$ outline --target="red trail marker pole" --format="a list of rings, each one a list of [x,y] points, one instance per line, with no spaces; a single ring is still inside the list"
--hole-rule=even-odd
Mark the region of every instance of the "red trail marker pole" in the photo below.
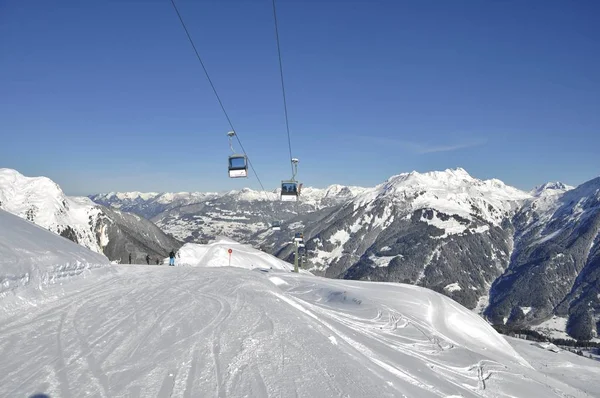
[[[232,249],[230,249],[232,248],[228,249],[229,259],[229,266],[231,266],[231,261]]]

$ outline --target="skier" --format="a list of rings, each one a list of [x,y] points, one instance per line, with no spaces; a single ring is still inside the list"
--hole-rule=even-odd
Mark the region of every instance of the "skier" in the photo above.
[[[149,254],[147,254],[146,259],[148,266],[150,263],[150,258]]]
[[[156,265],[159,265],[160,260],[157,258],[156,261]]]
[[[173,249],[169,254],[169,264],[170,266],[174,266],[175,264],[175,253]]]
[[[130,252],[129,255],[129,264],[132,264],[132,256]]]

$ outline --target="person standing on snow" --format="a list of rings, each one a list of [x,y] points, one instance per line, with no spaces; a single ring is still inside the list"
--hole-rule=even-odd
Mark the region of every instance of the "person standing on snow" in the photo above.
[[[129,254],[129,264],[133,263],[132,262],[132,256],[130,252]]]
[[[170,266],[174,266],[175,264],[175,253],[173,249],[169,254],[169,264]]]
[[[146,259],[148,266],[150,263],[150,258],[149,254],[147,254]]]

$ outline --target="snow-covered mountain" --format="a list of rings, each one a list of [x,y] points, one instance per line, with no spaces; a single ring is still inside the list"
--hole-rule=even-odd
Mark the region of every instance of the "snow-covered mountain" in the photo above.
[[[0,396],[78,396],[237,397],[320,397],[341,396],[364,397],[588,397],[600,394],[599,363],[564,351],[551,352],[543,345],[512,339],[507,341],[478,316],[447,297],[430,290],[412,285],[335,280],[287,272],[285,262],[234,242],[221,240],[199,249],[196,266],[113,266],[104,258],[21,219],[0,211],[0,280],[35,273],[36,265],[99,261],[104,268],[87,271],[90,278],[72,277],[43,285],[43,293],[35,280],[0,298],[0,326],[0,344],[4,356],[0,364]],[[217,266],[232,245],[241,267]]]
[[[325,189],[307,187],[302,190],[302,200],[298,205],[279,202],[279,190],[273,192],[257,191],[248,188],[221,193],[142,193],[138,192],[101,194],[90,196],[93,201],[99,204],[135,213],[155,222],[162,230],[179,239],[188,242],[204,243],[222,235],[248,243],[251,236],[258,232],[268,230],[272,221],[283,221],[288,220],[300,214],[306,214],[337,205],[346,201],[365,191],[365,188],[333,185]]]
[[[82,245],[95,252],[104,254],[113,261],[127,262],[131,252],[133,262],[142,263],[147,253],[153,260],[164,257],[170,250],[182,246],[177,240],[164,234],[157,226],[142,217],[97,205],[86,197],[67,197],[55,182],[45,177],[26,177],[11,169],[0,169],[0,208],[5,210]]]
[[[510,220],[522,203],[532,196],[497,180],[480,180],[472,177],[461,168],[439,172],[422,173],[414,172],[400,174],[373,188],[365,191],[343,205],[336,207],[313,220],[300,220],[303,226],[308,260],[310,270],[328,277],[412,283],[441,291],[470,308],[475,308],[481,298],[487,296],[489,287],[508,265],[513,244]],[[286,245],[278,255],[291,260],[291,245]],[[264,237],[268,240],[275,240],[273,247],[284,245],[274,233]]]
[[[561,182],[549,182],[539,186],[535,187],[530,193],[533,197],[538,198],[548,196],[552,196],[563,193],[574,188],[574,187],[565,184]]]
[[[536,191],[535,197],[527,201],[514,218],[514,224],[517,230],[515,237],[515,248],[508,270],[493,284],[490,305],[486,313],[495,323],[532,324],[546,320],[554,315],[568,318],[567,328],[571,336],[580,339],[588,339],[595,336],[600,316],[600,203],[600,176],[575,188],[562,185],[555,185]]]

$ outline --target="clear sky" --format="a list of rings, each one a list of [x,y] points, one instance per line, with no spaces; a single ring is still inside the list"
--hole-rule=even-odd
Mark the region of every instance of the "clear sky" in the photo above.
[[[559,180],[575,186],[600,174],[600,1],[508,0],[277,0],[293,155],[300,159],[298,178],[307,186],[324,187],[332,183],[372,186],[400,172],[440,170],[461,166],[477,178],[497,178],[524,190],[547,181]],[[228,126],[169,0],[56,0],[0,0],[0,167],[13,168],[28,176],[44,175],[56,180],[67,193],[76,195],[113,191],[217,191],[244,187],[259,188],[256,178],[233,180],[227,178]],[[270,0],[180,0],[176,1],[243,144],[266,189],[275,189],[281,180],[291,177]]]

